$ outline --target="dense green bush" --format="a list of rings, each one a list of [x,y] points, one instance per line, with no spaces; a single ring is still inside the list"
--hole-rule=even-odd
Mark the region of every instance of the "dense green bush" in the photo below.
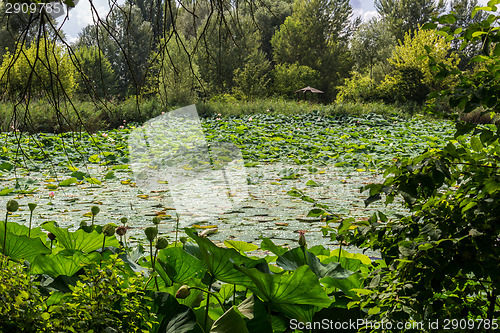
[[[356,71],[351,77],[344,80],[344,85],[337,87],[338,93],[336,98],[336,102],[358,102],[360,103],[376,99],[376,89],[375,82],[367,76],[364,76]]]

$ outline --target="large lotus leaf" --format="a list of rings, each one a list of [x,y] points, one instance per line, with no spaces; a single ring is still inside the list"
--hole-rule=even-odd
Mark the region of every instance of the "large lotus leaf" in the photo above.
[[[59,244],[65,248],[71,250],[79,250],[86,253],[102,248],[104,239],[104,234],[100,234],[95,231],[88,233],[80,229],[74,232],[71,232],[67,229],[57,227],[52,223],[47,223],[42,226],[42,228],[54,234]],[[111,237],[107,237],[104,246],[107,247],[121,247],[115,236]]]
[[[170,286],[172,284],[172,280],[169,278],[162,265],[158,263],[159,264],[155,264],[155,271],[161,278],[166,286]],[[151,269],[152,267],[150,256],[147,256],[139,260],[139,265],[146,268]],[[151,280],[151,285],[156,282],[155,281]]]
[[[301,248],[294,248],[279,256],[275,263],[286,270],[292,271],[304,265],[308,265],[315,274],[320,279],[326,276],[329,276],[336,279],[345,279],[355,273],[345,269],[337,262],[331,262],[326,265],[322,264],[316,256],[308,251]]]
[[[271,324],[268,319],[267,311],[265,307],[263,302],[257,297],[256,298],[253,294],[238,305],[238,309],[241,314],[246,317],[246,324],[247,328],[250,333],[272,333],[273,331]]]
[[[345,294],[350,297],[357,299],[359,298],[356,293],[351,289],[358,289],[362,288],[363,277],[360,273],[356,273],[345,279],[340,279],[334,278],[327,276],[321,279],[321,283],[328,287],[332,287],[340,289]]]
[[[312,322],[314,314],[321,310],[321,308],[313,305],[295,304],[280,304],[272,306],[278,311],[286,315],[287,317],[296,319],[302,322]]]
[[[176,282],[186,282],[188,279],[193,277],[198,278],[203,278],[205,271],[204,265],[202,261],[189,254],[179,247],[177,248],[173,247],[161,250],[158,255],[158,262],[163,268],[166,273],[170,278],[172,280]]]
[[[64,250],[54,255],[37,255],[31,264],[32,274],[47,274],[55,278],[60,275],[72,276],[84,266],[96,261],[100,258],[100,254],[95,252],[89,254],[85,254],[79,251],[69,250]]]
[[[328,307],[332,301],[321,286],[317,277],[308,266],[302,266],[293,272],[288,274],[277,275],[264,273],[254,268],[250,269],[240,266],[234,266],[236,268],[250,277],[254,285],[247,285],[250,290],[263,299],[275,304],[303,304],[314,305],[320,307]]]
[[[39,254],[48,254],[51,252],[49,248],[46,247],[40,238],[30,238],[24,235],[18,235],[13,233],[9,231],[11,228],[11,224],[14,226],[18,224],[14,223],[8,223],[7,233],[7,237],[5,243],[5,249],[3,248],[5,232],[5,223],[0,223],[0,247],[3,254],[9,257],[14,260],[26,259],[30,262]]]
[[[239,265],[243,265],[250,268],[259,265],[267,267],[267,263],[264,259],[254,260],[242,255],[233,249],[225,249],[217,246],[208,239],[197,236],[191,229],[186,229],[186,233],[198,243],[208,270],[213,277],[221,281],[232,284],[251,285],[251,280],[249,276],[234,268],[234,264]]]
[[[288,251],[287,250],[287,249],[283,247],[275,245],[269,238],[262,238],[262,243],[261,241],[260,248],[263,250],[267,250],[277,255],[281,255]]]
[[[175,297],[168,293],[160,292],[155,292],[153,295],[153,306],[152,310],[157,314],[157,318],[159,323],[154,326],[152,332],[159,333],[177,333],[192,332],[197,323],[195,314],[189,307],[179,304],[175,298]]]
[[[23,235],[27,236],[29,232],[30,233],[30,237],[33,238],[39,238],[43,241],[44,241],[48,238],[47,237],[46,233],[41,230],[40,227],[34,228],[32,228],[30,232],[28,227],[14,222],[8,222],[8,227],[7,231],[19,236]],[[5,222],[0,222],[0,230],[2,233],[5,231],[4,226]]]
[[[249,333],[244,320],[242,316],[238,311],[236,306],[233,306],[228,310],[214,322],[210,331],[212,333],[231,333],[235,332],[242,333]]]
[[[258,246],[254,244],[242,241],[229,240],[225,240],[224,243],[228,248],[233,248],[241,253],[242,252],[247,252],[254,251],[258,249]]]

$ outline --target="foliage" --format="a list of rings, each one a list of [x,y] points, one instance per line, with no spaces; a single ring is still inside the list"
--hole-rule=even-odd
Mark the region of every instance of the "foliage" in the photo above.
[[[307,86],[316,87],[320,86],[321,80],[319,72],[308,66],[300,65],[297,63],[292,64],[282,64],[276,65],[273,71],[274,81],[274,91],[283,96],[290,98],[295,97],[295,91],[303,88]]]
[[[357,65],[358,71],[364,71],[368,69],[370,79],[373,79],[377,82],[381,81],[380,74],[376,73],[374,75],[373,71],[377,64],[385,68],[388,68],[387,60],[391,55],[393,48],[395,45],[395,39],[391,34],[387,27],[387,23],[383,20],[375,18],[367,22],[361,24],[356,30],[350,43],[350,50]]]
[[[413,34],[413,32],[417,30],[419,26],[431,21],[432,17],[442,14],[446,10],[447,2],[443,0],[377,0],[374,2],[375,7],[382,18],[389,26],[391,32],[396,39],[397,40],[402,40],[407,33]]]
[[[115,92],[114,91],[113,87],[116,81],[116,77],[110,62],[99,48],[92,46],[88,47],[83,45],[78,48],[75,51],[76,62],[80,69],[76,77],[77,89],[76,91],[80,97],[91,96],[96,95],[101,98],[108,97]]]
[[[257,52],[260,44],[260,33],[250,17],[244,16],[236,20],[233,13],[229,11],[225,14],[226,26],[219,25],[208,17],[204,24],[199,27],[198,35],[205,33],[197,48],[196,57],[196,62],[198,66],[202,80],[207,84],[204,87],[204,92],[213,95],[223,93],[230,93],[235,86],[234,73],[238,68],[243,68],[248,55]]]
[[[158,84],[153,84],[157,86],[159,96],[165,104],[176,105],[188,104],[194,102],[197,98],[197,93],[200,89],[200,82],[199,71],[197,65],[185,60],[192,54],[192,44],[180,36],[172,32],[166,41],[161,39],[159,55]]]
[[[354,72],[352,76],[344,80],[344,85],[337,87],[338,93],[336,98],[336,102],[345,102],[349,101],[356,102],[363,102],[368,101],[375,98],[376,96],[375,82],[368,77],[369,76],[364,76],[357,72]]]
[[[445,81],[436,79],[435,74],[431,68],[431,62],[438,62],[450,67],[452,69],[457,69],[457,65],[459,61],[458,57],[456,53],[451,52],[451,43],[444,37],[433,30],[424,30],[420,29],[414,31],[412,35],[410,33],[406,33],[402,42],[400,41],[393,51],[392,56],[387,60],[396,70],[406,68],[413,68],[417,69],[423,74],[422,83],[433,91],[448,88],[452,83],[453,76],[449,78]]]
[[[425,102],[430,91],[429,87],[424,82],[424,75],[418,67],[401,67],[388,74],[377,88],[378,94],[382,100],[391,103],[399,101],[400,102],[413,102],[421,105]]]
[[[413,214],[394,221],[388,221],[384,215],[375,215],[366,223],[354,225],[356,231],[351,239],[356,245],[379,249],[390,268],[374,274],[370,284],[372,291],[360,304],[368,310],[371,318],[378,320],[403,320],[426,321],[445,317],[488,320],[490,325],[500,314],[499,294],[500,282],[500,273],[498,264],[500,231],[498,221],[500,190],[498,157],[500,133],[496,125],[480,126],[472,124],[457,123],[455,137],[440,149],[433,149],[413,159],[404,159],[386,170],[384,183],[365,186],[363,190],[370,190],[366,205],[384,197],[387,204],[400,195]],[[448,63],[438,63],[439,75],[444,78],[453,75],[460,75],[456,88],[437,93],[431,97],[449,97],[450,105],[468,113],[480,106],[488,112],[497,113],[498,107],[496,76],[498,72],[499,57],[492,45],[500,40],[496,26],[499,16],[490,13],[486,20],[468,27],[459,37],[464,47],[479,40],[484,42],[483,54],[475,57],[472,62],[485,62],[486,69],[471,73],[458,71]],[[500,1],[494,0],[483,10],[495,12]],[[455,23],[453,14],[439,18],[440,23]],[[441,31],[452,37],[456,33],[445,26]],[[427,27],[438,27],[434,24]]]
[[[54,42],[45,37],[28,47],[25,45],[5,54],[0,69],[0,81],[1,95],[4,94],[11,98],[16,98],[20,96],[24,96],[27,91],[29,96],[39,98],[50,98],[56,100],[55,96],[67,97],[71,97],[76,88],[75,75],[75,70],[68,55],[63,49]]]
[[[122,98],[132,95],[140,95],[147,82],[147,74],[151,67],[150,58],[151,52],[153,48],[153,35],[151,23],[143,20],[141,11],[139,7],[130,4],[126,4],[122,7],[114,7],[110,14],[105,20],[101,20],[99,25],[90,25],[83,29],[77,42],[77,46],[97,47],[111,63],[111,66],[117,78],[116,87],[116,95]]]
[[[235,90],[237,94],[240,94],[247,98],[262,97],[268,93],[268,87],[271,79],[268,75],[272,64],[266,58],[264,54],[260,51],[255,51],[249,55],[246,60],[243,68],[239,68],[234,72],[236,85]]]
[[[37,283],[33,281],[33,277],[29,273],[27,269],[19,264],[9,260],[6,256],[0,255],[0,264],[1,268],[0,273],[0,328],[2,332],[15,331],[30,331],[34,332],[38,329],[42,328],[46,317],[43,316],[41,310],[43,306],[43,299]]]
[[[320,87],[315,87],[333,94],[331,83],[338,83],[339,79],[346,76],[350,67],[350,59],[347,42],[351,27],[349,19],[352,15],[352,8],[348,0],[337,0],[333,1],[319,0],[308,1],[303,0],[294,2],[293,14],[288,17],[275,34],[271,41],[273,48],[274,59],[277,64],[297,64],[303,66],[307,66],[323,74]]]
[[[112,330],[118,332],[187,332],[196,327],[198,332],[215,331],[238,327],[244,331],[253,331],[258,327],[267,331],[278,330],[289,320],[311,321],[315,313],[324,308],[334,309],[344,307],[344,299],[359,299],[352,288],[363,289],[365,275],[374,268],[368,257],[360,254],[352,256],[346,252],[342,254],[317,246],[308,250],[304,241],[299,248],[289,249],[273,244],[270,239],[262,239],[261,250],[268,249],[278,255],[270,259],[250,257],[246,252],[259,248],[233,242],[231,249],[219,247],[206,238],[200,237],[191,228],[185,231],[196,243],[181,247],[177,242],[149,254],[143,253],[133,262],[127,254],[128,249],[107,246],[99,252],[93,251],[89,244],[98,244],[103,236],[101,227],[96,227],[90,233],[84,227],[74,232],[59,228],[53,224],[45,224],[44,228],[55,233],[56,247],[51,255],[39,254],[30,264],[34,267],[30,275],[28,270],[2,256],[0,262],[3,268],[0,275],[1,327],[6,330],[43,331],[102,332]],[[83,259],[81,250],[73,250],[81,256],[67,256],[77,262],[59,262],[60,271],[67,274],[54,275],[55,265],[49,260],[55,256],[68,255],[69,248],[86,250],[92,258]],[[279,274],[272,274],[270,264],[276,257],[276,265],[281,266]],[[150,270],[149,276],[138,272],[141,268],[137,263]],[[353,318],[362,318],[363,314],[356,310]],[[20,238],[25,236],[10,233],[9,238]],[[33,232],[31,237],[40,240],[38,232]],[[76,265],[78,270],[64,269]],[[350,269],[343,268],[342,259]]]

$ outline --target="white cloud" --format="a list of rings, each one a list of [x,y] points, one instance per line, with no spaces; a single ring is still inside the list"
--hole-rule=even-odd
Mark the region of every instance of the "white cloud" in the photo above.
[[[378,15],[377,11],[368,11],[361,8],[357,8],[359,9],[353,9],[353,18],[361,17],[362,21],[365,22],[369,21],[372,18],[378,16]]]
[[[89,0],[79,0],[75,7],[70,10],[68,19],[63,23],[62,29],[65,32],[68,42],[72,43],[76,41],[78,36],[82,29],[88,25],[93,23],[94,21],[92,14],[93,9],[91,7]],[[94,7],[98,14],[101,18],[105,17],[109,10],[109,4],[107,0],[94,0],[92,2]],[[61,17],[57,19],[59,23],[62,23],[65,17]],[[121,3],[122,1],[118,1]]]

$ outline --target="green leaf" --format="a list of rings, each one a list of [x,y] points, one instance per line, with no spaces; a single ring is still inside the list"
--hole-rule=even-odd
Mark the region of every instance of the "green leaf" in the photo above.
[[[63,250],[54,255],[37,255],[31,265],[32,274],[47,274],[55,278],[60,275],[72,276],[83,267],[93,262],[97,262],[100,258],[100,254],[96,252],[85,254],[79,251],[71,250]]]
[[[320,186],[313,180],[310,180],[306,182],[306,186],[316,187]]]
[[[93,177],[84,177],[84,179],[88,182],[92,184],[101,185],[102,183],[101,181]]]
[[[54,234],[59,245],[69,250],[79,250],[86,253],[99,249],[103,246],[104,235],[96,232],[95,230],[90,233],[88,233],[81,229],[74,232],[69,232],[69,230],[54,226],[53,222],[42,224],[42,228]],[[119,248],[121,246],[115,236],[110,237],[106,237],[106,241],[104,245],[107,247],[111,246]]]
[[[253,285],[246,286],[254,293],[265,300],[275,304],[287,304],[294,305],[299,304],[312,305],[320,307],[328,307],[332,302],[320,284],[317,277],[308,266],[302,266],[293,272],[281,275],[264,273],[254,268],[246,268],[242,266],[234,266],[240,271],[244,273],[251,278]]]
[[[2,249],[2,253],[14,260],[26,259],[30,262],[39,254],[49,254],[51,251],[45,245],[40,238],[29,238],[24,235],[17,235],[9,231],[14,228],[18,223],[8,222],[7,231],[7,238],[5,244],[5,250],[3,247],[5,231],[5,222],[0,222],[0,248]]]
[[[66,179],[60,182],[59,185],[60,186],[68,186],[72,184],[77,183],[77,178],[73,177]]]
[[[275,245],[269,238],[262,238],[262,241],[260,245],[261,250],[266,250],[271,252],[279,256],[280,255],[281,255],[288,251],[288,249],[284,248],[285,247]]]
[[[267,317],[267,311],[265,307],[263,302],[257,297],[252,294],[252,295],[239,304],[238,307],[239,312],[246,318],[248,319],[246,325],[250,332],[269,333],[273,332],[272,326]]]
[[[259,248],[257,245],[250,243],[242,241],[229,240],[225,240],[224,243],[228,248],[233,248],[238,251],[243,252],[249,252],[257,250]]]
[[[344,294],[352,298],[357,299],[359,298],[356,293],[353,289],[358,289],[362,288],[362,282],[364,278],[360,273],[356,273],[351,275],[345,279],[337,279],[330,276],[327,276],[321,279],[321,283],[326,286],[340,289]]]
[[[289,250],[289,251],[278,257],[276,264],[286,270],[291,271],[295,270],[304,265],[308,265],[312,271],[316,274],[317,278],[320,279],[326,276],[329,276],[336,279],[344,279],[355,273],[354,272],[346,270],[341,266],[339,262],[331,262],[326,265],[322,264],[316,256],[308,251],[304,251],[299,247]]]
[[[473,136],[471,139],[471,146],[473,150],[478,152],[482,150],[483,148],[483,144],[481,142],[480,138],[476,137],[478,136]]]
[[[244,320],[238,310],[237,306],[233,306],[228,310],[220,317],[215,321],[211,328],[210,332],[215,333],[231,333],[236,332],[247,333],[249,332],[247,328]]]
[[[205,271],[204,264],[198,259],[186,252],[181,247],[172,247],[161,250],[158,255],[158,262],[172,281],[183,283],[188,281],[188,279],[193,277],[202,279]]]
[[[0,170],[11,171],[14,167],[14,165],[10,163],[6,162],[4,162],[0,164]]]
[[[205,263],[211,275],[215,278],[226,283],[247,285],[251,285],[251,279],[240,271],[234,268],[235,263],[237,265],[243,264],[247,267],[254,267],[260,264],[267,267],[267,263],[264,259],[254,260],[242,255],[233,249],[227,249],[221,248],[212,243],[209,239],[200,237],[194,233],[194,230],[190,229],[185,229],[186,234],[197,242],[199,246]]]
[[[7,187],[3,188],[0,192],[0,196],[4,196],[9,194],[10,193],[14,191],[14,189]]]
[[[192,309],[184,305],[179,304],[175,298],[175,297],[168,293],[162,292],[155,292],[153,295],[153,304],[152,311],[157,314],[158,324],[154,326],[152,332],[157,333],[185,333],[192,332],[193,328],[197,325],[196,317]]]

